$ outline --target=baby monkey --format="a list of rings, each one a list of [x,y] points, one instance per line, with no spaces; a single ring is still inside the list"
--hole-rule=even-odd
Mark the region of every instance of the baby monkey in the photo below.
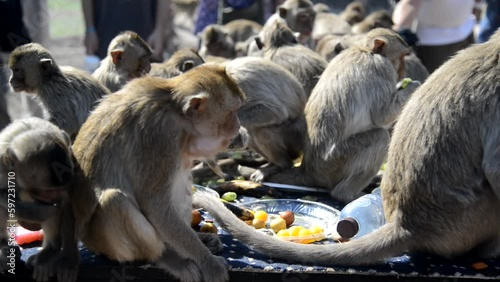
[[[11,54],[9,60],[9,66],[12,71],[12,75],[10,79],[10,84],[15,92],[24,92],[36,95],[44,107],[47,111],[45,118],[68,133],[73,138],[74,138],[90,112],[96,104],[97,100],[110,92],[89,74],[71,67],[59,67],[48,50],[36,43],[31,43],[17,47]]]
[[[0,268],[0,272],[5,271],[7,254],[12,252],[11,246],[8,242],[7,221],[11,215],[15,214],[19,224],[26,228],[34,230],[43,229],[44,237],[42,250],[28,259],[27,264],[33,268],[33,278],[37,281],[46,281],[56,274],[59,282],[76,281],[79,259],[79,255],[75,233],[73,213],[70,200],[74,186],[81,182],[75,174],[75,166],[70,147],[70,138],[65,132],[49,122],[38,118],[28,118],[14,121],[0,133],[0,211]]]
[[[124,31],[116,36],[111,42],[108,48],[108,56],[102,60],[100,66],[92,75],[112,92],[116,92],[125,84],[132,79],[143,76],[151,70],[151,62],[152,51],[150,47],[137,33],[130,31]]]

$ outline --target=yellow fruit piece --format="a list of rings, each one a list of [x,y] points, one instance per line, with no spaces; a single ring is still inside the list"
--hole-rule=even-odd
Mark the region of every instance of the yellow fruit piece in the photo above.
[[[315,225],[314,225],[309,228],[309,230],[313,233],[311,234],[317,235],[315,234],[320,234],[324,233],[324,231],[322,227]]]
[[[309,238],[307,237],[312,237],[313,233],[308,229],[302,229],[301,231],[300,229],[298,236],[301,237],[305,237],[309,239],[302,239],[298,242],[300,243],[307,244],[315,241],[315,239]]]
[[[290,236],[298,236],[298,235],[301,229],[302,230],[306,228],[302,226],[293,226],[289,228],[288,229],[288,230],[290,234]]]
[[[254,219],[258,219],[258,220],[266,222],[268,217],[267,213],[265,211],[259,210],[254,212]]]
[[[289,237],[290,235],[289,231],[285,229],[281,230],[277,233],[277,236],[282,237]]]
[[[252,225],[257,229],[265,228],[266,224],[266,222],[258,219],[256,218],[254,218],[252,222]]]
[[[276,218],[272,220],[269,225],[271,229],[273,229],[274,232],[277,233],[281,230],[284,229],[286,229],[286,222],[284,219],[280,218]]]

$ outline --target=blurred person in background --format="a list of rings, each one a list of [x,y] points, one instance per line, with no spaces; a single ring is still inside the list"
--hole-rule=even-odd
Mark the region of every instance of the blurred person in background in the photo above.
[[[473,30],[477,20],[473,14],[473,10],[475,6],[475,0],[401,0],[396,6],[393,13],[394,30],[399,31],[406,29],[414,30],[419,40],[419,44],[416,48],[417,55],[428,70],[430,74],[458,51],[467,47],[474,42]]]
[[[102,59],[107,56],[107,49],[109,44],[114,37],[121,32],[127,30],[133,31],[137,33],[146,40],[153,50],[153,61],[163,61],[163,52],[165,48],[166,39],[173,34],[173,14],[170,0],[82,0],[82,6],[86,29],[84,42],[87,55],[95,55]]]
[[[493,33],[499,28],[500,24],[500,0],[485,0],[486,8],[484,14],[481,19],[479,29],[477,41],[480,43],[486,42]]]

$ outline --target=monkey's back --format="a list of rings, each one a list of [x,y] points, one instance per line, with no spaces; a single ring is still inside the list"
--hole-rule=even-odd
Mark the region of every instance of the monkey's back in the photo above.
[[[474,224],[490,224],[492,228],[497,228],[498,222],[492,224],[490,207],[498,200],[484,176],[483,161],[487,154],[498,154],[498,152],[485,152],[486,146],[498,141],[500,137],[491,135],[500,124],[500,35],[484,44],[474,46],[460,52],[431,75],[428,79],[412,96],[403,110],[395,127],[389,150],[387,167],[382,182],[383,197],[385,197],[384,209],[389,220],[394,219],[402,220],[403,227],[421,236],[438,237],[447,234],[459,234],[460,223],[455,224],[449,223],[450,217],[466,222],[470,215],[480,213],[483,218]],[[469,244],[465,235],[462,240],[464,245]],[[402,214],[406,214],[404,218],[398,218]],[[418,230],[412,227],[419,226]]]
[[[296,78],[286,69],[271,61],[259,58],[248,57],[244,58],[235,59],[227,63],[227,72],[234,78],[237,83],[246,94],[246,100],[245,104],[241,109],[245,109],[245,105],[261,104],[274,109],[282,113],[281,118],[278,123],[280,124],[289,119],[295,119],[301,115],[307,98],[302,87]],[[241,125],[245,126],[244,121]]]
[[[389,60],[379,55],[375,55],[357,48],[349,48],[338,55],[330,62],[318,81],[310,96],[305,108],[305,113],[312,145],[321,147],[325,146],[324,150],[313,150],[324,153],[330,149],[331,144],[324,144],[322,140],[341,140],[345,137],[353,134],[371,129],[372,123],[370,112],[371,108],[383,104],[388,104],[395,89],[397,74]],[[329,138],[321,138],[326,134]]]

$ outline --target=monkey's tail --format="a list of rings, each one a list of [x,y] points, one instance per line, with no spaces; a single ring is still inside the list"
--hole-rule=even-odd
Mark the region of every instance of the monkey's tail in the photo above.
[[[206,193],[199,192],[194,195],[193,204],[198,208],[205,208],[215,220],[226,230],[236,238],[261,253],[272,257],[296,262],[309,263],[324,265],[349,265],[370,264],[380,262],[381,260],[401,253],[408,249],[409,245],[409,232],[397,227],[393,221],[386,224],[379,229],[358,239],[343,243],[337,243],[329,245],[313,245],[301,244],[290,242],[273,237],[260,232],[256,232],[254,228],[249,226],[235,216],[222,204],[220,200]]]

